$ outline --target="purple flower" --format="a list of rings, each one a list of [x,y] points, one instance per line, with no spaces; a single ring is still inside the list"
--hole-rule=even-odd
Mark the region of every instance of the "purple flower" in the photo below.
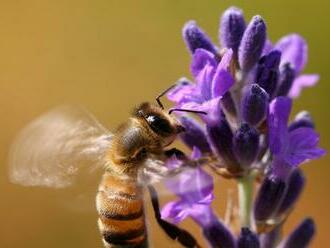
[[[250,126],[246,123],[243,123],[240,127],[235,133],[233,139],[233,148],[235,155],[237,159],[240,163],[243,166],[248,168],[252,163],[255,159],[258,153],[259,149],[259,134],[255,128]]]
[[[238,239],[237,246],[239,248],[259,248],[260,246],[259,237],[248,228],[242,228]]]
[[[230,48],[234,51],[235,57],[237,57],[238,48],[245,30],[246,26],[242,10],[239,9],[235,7],[229,7],[223,14],[221,18],[220,26],[220,30],[219,38],[220,42],[223,47]]]
[[[289,131],[288,128],[288,121],[291,110],[292,100],[286,97],[276,97],[271,103],[269,109],[268,123],[269,133],[269,146],[274,158],[273,159],[273,173],[277,174],[277,176],[282,177],[287,175],[287,171],[298,166],[305,161],[318,158],[325,154],[325,150],[318,147],[319,139],[319,135],[315,132],[313,128],[302,127]]]
[[[265,118],[267,114],[269,101],[269,97],[266,91],[258,85],[256,84],[252,84],[243,88],[243,91],[241,103],[241,115],[243,120],[251,125],[258,126]]]
[[[180,198],[176,201],[173,201],[168,203],[162,208],[161,215],[163,219],[169,219],[174,223],[180,222],[189,216],[203,229],[203,233],[213,247],[217,247],[226,243],[226,247],[231,248],[235,248],[235,242],[231,232],[218,219],[211,207],[211,203],[214,197],[213,192],[213,178],[200,168],[187,171],[174,178],[168,179],[166,182],[166,186]],[[171,168],[176,168],[184,163],[173,156],[168,162],[168,166]],[[201,154],[197,148],[194,148],[191,158],[196,159],[200,158]]]
[[[213,44],[210,39],[203,30],[199,28],[195,21],[189,21],[184,25],[183,30],[183,37],[186,44],[191,53],[192,53],[193,55],[196,50],[201,48],[206,50],[214,54],[217,54],[217,49]]]
[[[239,48],[238,54],[239,64],[242,71],[247,72],[251,70],[255,66],[259,59],[262,53],[266,40],[266,26],[264,21],[261,16],[254,16],[247,27],[243,35]]]
[[[199,149],[202,153],[210,153],[211,151],[210,145],[208,143],[205,130],[203,128],[198,122],[193,119],[188,117],[189,116],[181,116],[180,119],[180,123],[184,126],[185,130],[185,131],[180,134],[181,139],[186,145],[192,149],[195,147]]]
[[[304,68],[307,62],[308,52],[308,48],[306,42],[300,35],[296,34],[290,34],[280,39],[275,46],[275,49],[279,50],[282,54],[281,65],[288,63],[292,65],[295,71],[296,77],[288,94],[291,98],[295,98],[299,96],[302,89],[306,87],[310,87],[315,85],[319,81],[319,76],[316,74],[307,74],[299,75]]]
[[[275,91],[277,86],[279,74],[279,64],[281,60],[281,54],[278,50],[274,50],[269,53],[270,54],[265,55],[260,59],[256,68],[255,78],[255,82],[265,90],[269,95],[271,97]]]
[[[314,222],[311,218],[307,218],[301,222],[292,233],[288,236],[286,240],[281,243],[280,246],[282,248],[304,248],[308,247],[312,240],[315,234],[316,230],[316,228]]]
[[[162,218],[171,219],[173,223],[177,223],[189,216],[193,218],[198,223],[203,226],[211,222],[214,217],[214,215],[210,205],[214,197],[213,192],[213,178],[209,175],[201,168],[197,168],[196,170],[189,170],[180,174],[178,177],[171,178],[166,181],[166,186],[179,197],[179,200],[167,203],[162,210]],[[173,157],[167,163],[170,168],[179,167],[183,162],[174,157]],[[200,151],[197,148],[193,148],[192,159],[198,159],[201,155]]]
[[[220,62],[218,64],[214,54],[204,49],[197,49],[194,54],[191,65],[191,71],[196,81],[196,84],[190,83],[180,84],[167,94],[168,98],[182,108],[187,108],[204,111],[208,112],[208,118],[211,119],[219,115],[216,105],[219,105],[219,101],[224,94],[229,90],[234,83],[234,79],[230,72],[230,65],[233,53],[231,49],[227,50],[222,57]]]

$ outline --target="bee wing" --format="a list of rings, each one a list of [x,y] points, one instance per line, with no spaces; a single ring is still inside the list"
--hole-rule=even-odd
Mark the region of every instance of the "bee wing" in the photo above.
[[[104,164],[104,155],[110,144],[112,135],[90,114],[82,108],[70,106],[61,106],[43,115],[35,120],[21,131],[11,147],[9,157],[9,175],[11,182],[27,186],[44,186],[48,187],[61,188],[69,186],[73,184],[77,178],[77,174],[88,173]]]

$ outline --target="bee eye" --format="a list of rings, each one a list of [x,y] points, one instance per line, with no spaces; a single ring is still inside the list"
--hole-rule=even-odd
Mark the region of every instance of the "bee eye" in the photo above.
[[[146,119],[149,124],[149,125],[153,131],[159,134],[165,134],[163,135],[170,134],[173,132],[172,128],[170,124],[167,120],[160,117],[156,115],[151,115],[146,118]]]

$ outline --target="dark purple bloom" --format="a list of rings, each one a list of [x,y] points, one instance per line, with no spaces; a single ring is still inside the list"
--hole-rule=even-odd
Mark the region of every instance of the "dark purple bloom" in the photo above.
[[[281,58],[281,54],[278,50],[273,50],[268,54],[263,56],[259,61],[256,69],[255,78],[255,82],[265,90],[268,94],[271,97],[274,93],[276,89],[279,76],[279,65]]]
[[[278,84],[278,86],[276,94],[278,96],[287,96],[289,92],[292,87],[295,77],[295,73],[294,69],[290,63],[286,63],[282,65],[280,69],[280,76]]]
[[[283,180],[276,177],[266,176],[260,188],[256,197],[254,208],[254,217],[257,222],[263,222],[267,220],[272,217],[284,196],[286,189],[286,184]]]
[[[185,144],[192,149],[195,147],[199,149],[202,153],[207,153],[211,152],[211,149],[209,145],[207,140],[205,131],[199,123],[193,119],[188,117],[189,116],[183,116],[181,117],[180,118],[180,123],[184,126],[185,130],[186,131],[182,133],[181,132],[180,137]]]
[[[237,159],[240,163],[241,165],[246,166],[248,167],[255,159],[258,153],[259,149],[259,135],[257,131],[254,127],[249,126],[247,123],[243,123],[240,127],[235,133],[233,139],[233,149]]]
[[[224,224],[219,221],[215,220],[212,224],[207,226],[203,229],[203,233],[204,235],[208,240],[212,248],[234,248],[236,247],[235,240],[231,232]]]
[[[285,241],[281,243],[280,247],[283,248],[307,248],[315,234],[315,225],[313,220],[309,218],[307,218],[301,223],[296,228],[289,236]]]
[[[237,245],[238,248],[259,248],[260,246],[259,237],[248,228],[243,228],[242,227],[241,232],[238,238]]]
[[[233,134],[228,123],[226,119],[222,115],[222,118],[217,122],[208,123],[206,128],[208,140],[213,152],[221,159],[230,171],[236,172],[238,169],[238,163],[234,154],[233,149]]]
[[[266,26],[264,20],[259,16],[254,16],[244,32],[239,48],[238,56],[239,62],[240,67],[242,71],[247,72],[251,70],[255,66],[259,59],[262,53],[266,40]]]
[[[198,26],[195,21],[189,21],[184,25],[183,30],[183,37],[186,44],[192,54],[194,54],[196,50],[201,48],[206,50],[214,54],[217,54],[217,49],[213,44],[210,39],[202,29],[198,27]]]
[[[243,95],[241,105],[241,113],[243,120],[251,125],[258,126],[265,118],[267,114],[269,97],[265,90],[256,84],[251,84],[253,85],[246,86],[243,90]]]
[[[295,98],[299,96],[302,89],[306,87],[310,87],[315,85],[319,81],[319,76],[315,74],[307,74],[298,76],[304,68],[307,62],[307,58],[308,48],[306,42],[300,35],[296,34],[291,34],[286,36],[279,40],[275,46],[275,48],[282,52],[282,56],[281,65],[288,63],[290,63],[293,67],[297,76],[292,84],[292,86],[289,92],[289,96],[292,98]]]
[[[295,169],[291,174],[288,180],[286,193],[278,209],[276,215],[280,215],[286,212],[291,209],[298,199],[302,192],[305,184],[305,179],[301,170],[299,169]]]
[[[318,158],[325,154],[324,150],[318,147],[319,139],[319,135],[315,132],[313,128],[309,128],[303,127],[289,131],[287,126],[292,103],[290,99],[286,97],[277,97],[270,104],[268,120],[269,138],[269,146],[274,158],[272,172],[278,176],[283,177],[287,177],[287,171],[297,167],[299,165],[305,161]]]
[[[235,57],[237,57],[238,48],[240,44],[246,26],[242,10],[239,9],[235,7],[229,7],[223,14],[221,18],[219,39],[222,46],[223,47],[230,48],[234,51]]]
[[[315,125],[313,120],[309,112],[305,111],[300,111],[296,116],[294,120],[289,126],[289,131],[291,131],[298,128],[304,127],[311,128],[315,128]]]

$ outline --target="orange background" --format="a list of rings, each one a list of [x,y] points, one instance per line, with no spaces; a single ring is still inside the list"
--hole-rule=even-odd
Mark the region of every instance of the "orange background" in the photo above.
[[[304,92],[302,97],[295,102],[295,111],[307,109],[312,112],[322,137],[321,143],[324,148],[330,148],[329,129],[329,67],[329,26],[330,21],[329,10],[330,4],[325,0],[302,1],[294,0],[260,1],[224,1],[152,0],[128,1],[100,0],[51,0],[47,1],[35,0],[1,0],[0,5],[0,114],[1,118],[0,141],[0,247],[6,248],[67,247],[101,247],[94,211],[73,211],[57,203],[59,199],[70,199],[68,193],[36,188],[25,188],[8,183],[6,163],[8,148],[16,133],[28,122],[41,113],[54,106],[65,103],[77,103],[86,107],[111,129],[127,118],[129,112],[134,105],[142,101],[153,100],[155,96],[182,75],[189,75],[190,57],[182,41],[181,34],[182,25],[188,20],[195,19],[216,41],[217,35],[219,14],[230,5],[236,5],[243,8],[248,19],[255,14],[261,14],[267,21],[270,37],[274,40],[289,32],[298,32],[306,38],[309,44],[309,63],[306,71],[320,73],[321,80],[318,86]],[[316,219],[318,234],[312,247],[328,247],[330,222],[329,176],[330,170],[328,156],[304,166],[308,179],[307,187],[296,209],[288,221],[286,230],[291,228],[307,215]],[[224,189],[229,186],[221,180],[215,206],[223,212],[226,195]],[[171,247],[169,243],[152,223],[155,247]],[[188,221],[184,225],[189,227],[192,223]]]

